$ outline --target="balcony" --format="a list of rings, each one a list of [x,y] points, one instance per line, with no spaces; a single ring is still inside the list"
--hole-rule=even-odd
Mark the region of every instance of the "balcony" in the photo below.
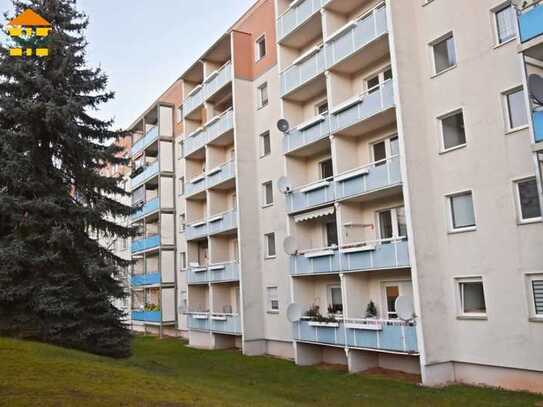
[[[208,174],[202,174],[185,184],[185,195],[188,197],[202,192],[208,188],[212,188],[235,177],[235,164],[234,159],[206,172]]]
[[[132,275],[131,282],[132,286],[135,287],[147,286],[152,285],[156,285],[161,283],[161,279],[160,274],[159,272],[153,272],[155,273],[150,273],[138,275]]]
[[[300,57],[290,66],[280,74],[281,88],[281,97],[285,97],[303,85],[323,74],[325,70],[325,52],[323,47],[319,46],[314,48]]]
[[[301,1],[296,1],[277,19],[277,32],[278,42],[282,42],[285,38],[310,20],[313,16],[317,16],[320,20],[320,10],[321,8],[327,0],[305,0]]]
[[[228,263],[212,264],[207,267],[197,268],[191,268],[188,270],[187,279],[189,284],[200,284],[215,283],[239,281],[239,262],[230,262]]]
[[[232,230],[237,228],[237,210],[233,210],[229,211],[214,216],[208,220],[208,231],[209,235],[219,234],[227,231]]]
[[[134,253],[154,249],[160,246],[160,235],[157,234],[149,237],[133,241],[131,245],[131,252]]]
[[[208,232],[208,226],[205,220],[203,220],[186,226],[185,231],[185,238],[188,240],[192,240],[201,238],[207,236]]]
[[[416,324],[413,322],[408,322],[397,320],[348,319],[344,321],[346,329],[347,346],[351,347],[399,352],[413,354],[418,353],[418,349],[416,331]]]
[[[331,113],[331,133],[341,132],[357,125],[353,130],[360,132],[363,131],[369,131],[382,126],[386,124],[376,116],[394,106],[394,101],[393,84],[392,80],[387,80],[378,87],[374,88],[358,97],[352,99],[333,109]],[[364,123],[370,121],[371,117],[375,119],[372,123]],[[393,116],[392,118],[385,118],[388,120],[396,120]]]
[[[203,83],[194,88],[185,99],[183,103],[183,113],[185,118],[191,114],[208,99],[215,95],[220,90],[232,81],[232,67],[230,61],[208,76]]]
[[[161,312],[159,311],[132,311],[132,320],[137,321],[147,322],[154,323],[160,323],[161,321]]]
[[[522,43],[527,42],[543,34],[543,3],[539,3],[534,6],[528,8],[522,12],[519,16],[519,23],[520,39]]]
[[[415,323],[396,320],[376,320],[354,319],[339,320],[334,323],[322,323],[303,319],[293,324],[293,336],[294,340],[328,345],[398,352],[413,354],[418,353]]]
[[[151,144],[159,138],[159,133],[158,128],[159,127],[155,126],[148,130],[144,137],[140,139],[132,146],[131,151],[131,155],[133,156],[142,151]]]
[[[388,45],[388,41],[384,35],[387,31],[386,10],[385,5],[380,5],[357,20],[350,22],[326,39],[326,56],[327,68],[349,73],[355,72],[381,58],[387,51]],[[347,60],[347,59],[356,55],[356,58]],[[365,51],[362,56],[361,50]],[[381,39],[384,41],[375,41]]]
[[[385,161],[381,161],[374,163],[337,175],[334,179],[336,183],[336,200],[348,199],[346,198],[367,194],[371,192],[393,187],[401,184],[401,179],[400,156],[395,156]]]
[[[188,322],[189,330],[208,331],[226,334],[241,335],[241,322],[239,314],[209,313],[198,313],[189,313]]]
[[[159,174],[159,161],[157,160],[151,164],[146,167],[143,171],[135,177],[130,180],[130,190],[134,190],[136,188]]]
[[[183,142],[184,157],[186,157],[198,150],[202,148],[208,143],[216,139],[227,132],[233,129],[233,112],[231,108],[225,112],[215,117],[207,123],[204,127],[189,135]]]
[[[135,221],[144,217],[158,210],[159,210],[160,202],[159,197],[157,197],[145,203],[143,207],[134,212],[130,217],[131,221]]]
[[[206,177],[205,173],[202,174],[192,179],[188,182],[185,185],[185,196],[191,196],[199,193],[204,191],[207,187]]]
[[[333,202],[336,196],[335,191],[335,184],[331,178],[318,181],[304,186],[291,191],[287,194],[287,208],[289,213],[294,213]]]
[[[289,131],[283,138],[283,153],[286,154],[305,148],[319,141],[327,138],[330,134],[330,120],[328,115],[320,115],[308,121]]]
[[[543,142],[543,111],[534,111],[532,115],[533,119],[533,126],[535,142],[537,143],[539,142]]]
[[[358,244],[350,244],[340,249],[334,248],[312,249],[299,254],[290,256],[289,274],[293,276],[312,275],[331,273],[365,271],[398,268],[406,268],[410,266],[407,240],[400,239],[390,240],[392,239],[368,242],[362,242]]]

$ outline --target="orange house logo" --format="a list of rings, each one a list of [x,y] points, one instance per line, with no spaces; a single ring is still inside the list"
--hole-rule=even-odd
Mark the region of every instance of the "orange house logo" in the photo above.
[[[50,23],[31,9],[27,9],[16,17],[9,21],[8,26],[8,32],[11,37],[21,37],[30,38],[34,37],[39,38],[43,38],[47,37],[52,28]],[[31,56],[35,55],[39,57],[43,57],[49,55],[49,50],[46,48],[10,48],[9,52],[11,56]]]

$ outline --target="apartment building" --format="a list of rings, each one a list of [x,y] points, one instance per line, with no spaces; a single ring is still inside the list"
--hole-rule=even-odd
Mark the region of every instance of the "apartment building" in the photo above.
[[[191,346],[211,349],[237,347],[246,355],[268,354],[293,359],[299,366],[323,363],[344,364],[352,373],[378,367],[420,374],[425,385],[464,382],[543,392],[543,265],[541,208],[542,110],[527,90],[543,67],[543,5],[536,2],[524,8],[506,1],[430,0],[259,0],[185,72],[131,127],[135,139],[131,152],[137,172],[131,181],[134,202],[143,207],[131,219],[141,227],[141,237],[133,242],[133,317],[139,330],[185,336]]]

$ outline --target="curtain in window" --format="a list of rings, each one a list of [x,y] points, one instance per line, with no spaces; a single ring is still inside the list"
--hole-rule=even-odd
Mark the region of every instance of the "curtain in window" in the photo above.
[[[515,37],[515,16],[514,11],[512,6],[508,6],[503,9],[497,12],[496,13],[496,19],[499,43],[502,43],[511,39]]]

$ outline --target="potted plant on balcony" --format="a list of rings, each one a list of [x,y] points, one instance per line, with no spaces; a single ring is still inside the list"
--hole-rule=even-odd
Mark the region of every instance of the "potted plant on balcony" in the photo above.
[[[366,318],[371,319],[375,319],[377,316],[377,309],[374,302],[372,301],[370,301],[367,305],[365,315]]]
[[[330,304],[328,307],[328,314],[329,316],[333,316],[337,318],[342,318],[343,314],[343,308],[342,304]]]
[[[308,311],[304,315],[309,321],[309,326],[322,327],[328,327],[335,328],[339,327],[339,323],[335,316],[333,315],[326,317],[322,316],[320,312],[320,307],[317,305],[312,305]]]
[[[148,303],[150,304],[145,304],[144,309],[145,311],[150,312],[159,312],[160,310],[160,306],[156,304]]]

